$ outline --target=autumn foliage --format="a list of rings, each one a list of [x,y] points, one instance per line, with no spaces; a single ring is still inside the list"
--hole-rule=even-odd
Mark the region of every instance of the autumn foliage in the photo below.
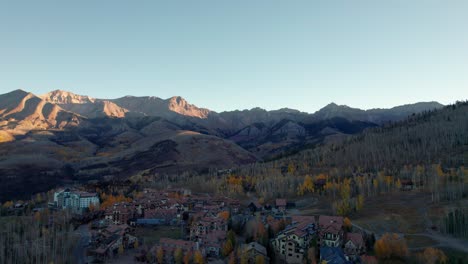
[[[194,254],[194,263],[197,264],[204,264],[205,262],[203,256],[200,251],[196,251]]]
[[[408,254],[408,248],[405,239],[396,234],[385,233],[380,239],[375,242],[374,248],[376,255],[379,259],[386,259],[405,258]]]
[[[430,264],[434,264],[438,263],[440,264],[447,263],[448,260],[446,254],[445,256],[444,252],[438,249],[432,248],[426,248],[418,257],[421,263]]]
[[[130,202],[133,200],[130,198],[126,197],[122,195],[115,196],[113,195],[107,195],[103,194],[102,196],[102,200],[103,200],[100,206],[101,209],[104,209],[112,206],[117,203],[126,202]]]
[[[229,211],[223,211],[219,213],[218,216],[222,218],[227,221],[229,219],[230,215]]]

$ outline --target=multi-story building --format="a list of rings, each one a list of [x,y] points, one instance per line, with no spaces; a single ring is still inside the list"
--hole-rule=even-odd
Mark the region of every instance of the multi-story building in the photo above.
[[[256,263],[257,259],[259,256],[263,258],[265,263],[270,263],[270,260],[267,254],[267,249],[263,246],[260,244],[256,242],[252,242],[250,243],[241,245],[240,249],[243,256],[247,257],[247,263],[251,264]]]
[[[319,238],[320,246],[325,247],[323,246],[334,247],[341,247],[343,242],[343,237],[344,233],[343,228],[343,217],[337,216],[324,216],[322,214],[319,218]]]
[[[205,217],[195,222],[194,222],[191,227],[190,232],[190,236],[193,240],[199,237],[204,236],[214,231],[222,231],[227,232],[227,221],[220,217]]]
[[[358,233],[347,233],[345,236],[344,249],[344,253],[348,260],[353,260],[353,261],[357,260],[360,256],[366,253],[366,248],[362,234]]]
[[[130,219],[132,219],[136,216],[137,208],[131,204],[123,203],[116,203],[111,207],[107,208],[105,212],[105,219],[110,220],[111,220],[113,224],[118,225],[124,224],[128,224]]]
[[[92,193],[80,191],[76,191],[68,189],[64,189],[54,193],[54,205],[59,208],[66,209],[70,209],[77,213],[81,213],[87,209],[91,206],[98,207],[100,203],[98,195],[96,193]]]
[[[303,257],[312,239],[315,237],[317,229],[315,217],[313,216],[293,216],[291,220],[291,224],[286,227],[283,231],[278,234],[276,238],[271,241],[272,245],[275,249],[278,254],[282,257],[285,262],[290,264],[301,263],[303,262]]]

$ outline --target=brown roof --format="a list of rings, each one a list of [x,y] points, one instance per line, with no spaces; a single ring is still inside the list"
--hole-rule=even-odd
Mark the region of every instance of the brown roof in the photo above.
[[[284,207],[288,204],[287,203],[286,199],[276,199],[275,204],[277,205],[275,206],[281,207],[279,206]]]
[[[305,235],[307,234],[307,230],[306,227],[311,224],[315,224],[316,222],[315,217],[313,216],[292,216],[291,221],[292,219],[292,224],[295,224],[295,227],[294,234],[300,237]]]
[[[265,256],[267,256],[267,251],[265,247],[260,244],[256,242],[252,242],[248,244],[244,244],[243,247],[245,251],[255,250],[257,252]]]
[[[346,236],[346,244],[349,241],[351,241],[354,245],[358,247],[362,247],[364,246],[364,242],[363,237],[360,233],[347,233]]]
[[[320,230],[321,234],[328,233],[338,234],[341,230],[343,225],[343,217],[337,216],[326,216],[323,215],[319,216],[319,222]]]

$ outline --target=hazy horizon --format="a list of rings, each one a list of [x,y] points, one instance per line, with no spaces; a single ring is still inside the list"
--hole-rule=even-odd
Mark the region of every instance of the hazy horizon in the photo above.
[[[360,1],[352,3],[333,1],[283,3],[279,1],[241,1],[231,2],[209,1],[184,3],[147,1],[135,3],[120,1],[84,1],[69,3],[46,0],[3,3],[0,9],[0,31],[2,38],[0,45],[0,94],[20,88],[38,95],[58,89],[99,98],[116,98],[128,95],[167,98],[178,95],[195,105],[219,112],[259,107],[269,110],[289,108],[311,113],[332,102],[360,109],[385,108],[425,101],[435,101],[445,104],[467,99],[468,39],[466,32],[468,2],[412,1],[396,1],[388,2]]]

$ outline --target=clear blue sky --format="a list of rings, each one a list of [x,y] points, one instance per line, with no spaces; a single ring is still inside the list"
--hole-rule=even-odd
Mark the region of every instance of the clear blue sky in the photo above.
[[[468,1],[434,0],[368,1],[296,1],[252,0],[148,1],[88,0],[70,1],[58,0],[0,1],[0,93],[22,88],[38,95],[57,88],[100,98],[115,98],[127,95],[151,95],[165,98],[175,95],[183,96],[191,103],[218,111],[250,108],[257,106],[268,109],[287,107],[312,112],[331,102],[363,108],[386,107],[412,102],[435,100],[446,104],[468,97]]]

